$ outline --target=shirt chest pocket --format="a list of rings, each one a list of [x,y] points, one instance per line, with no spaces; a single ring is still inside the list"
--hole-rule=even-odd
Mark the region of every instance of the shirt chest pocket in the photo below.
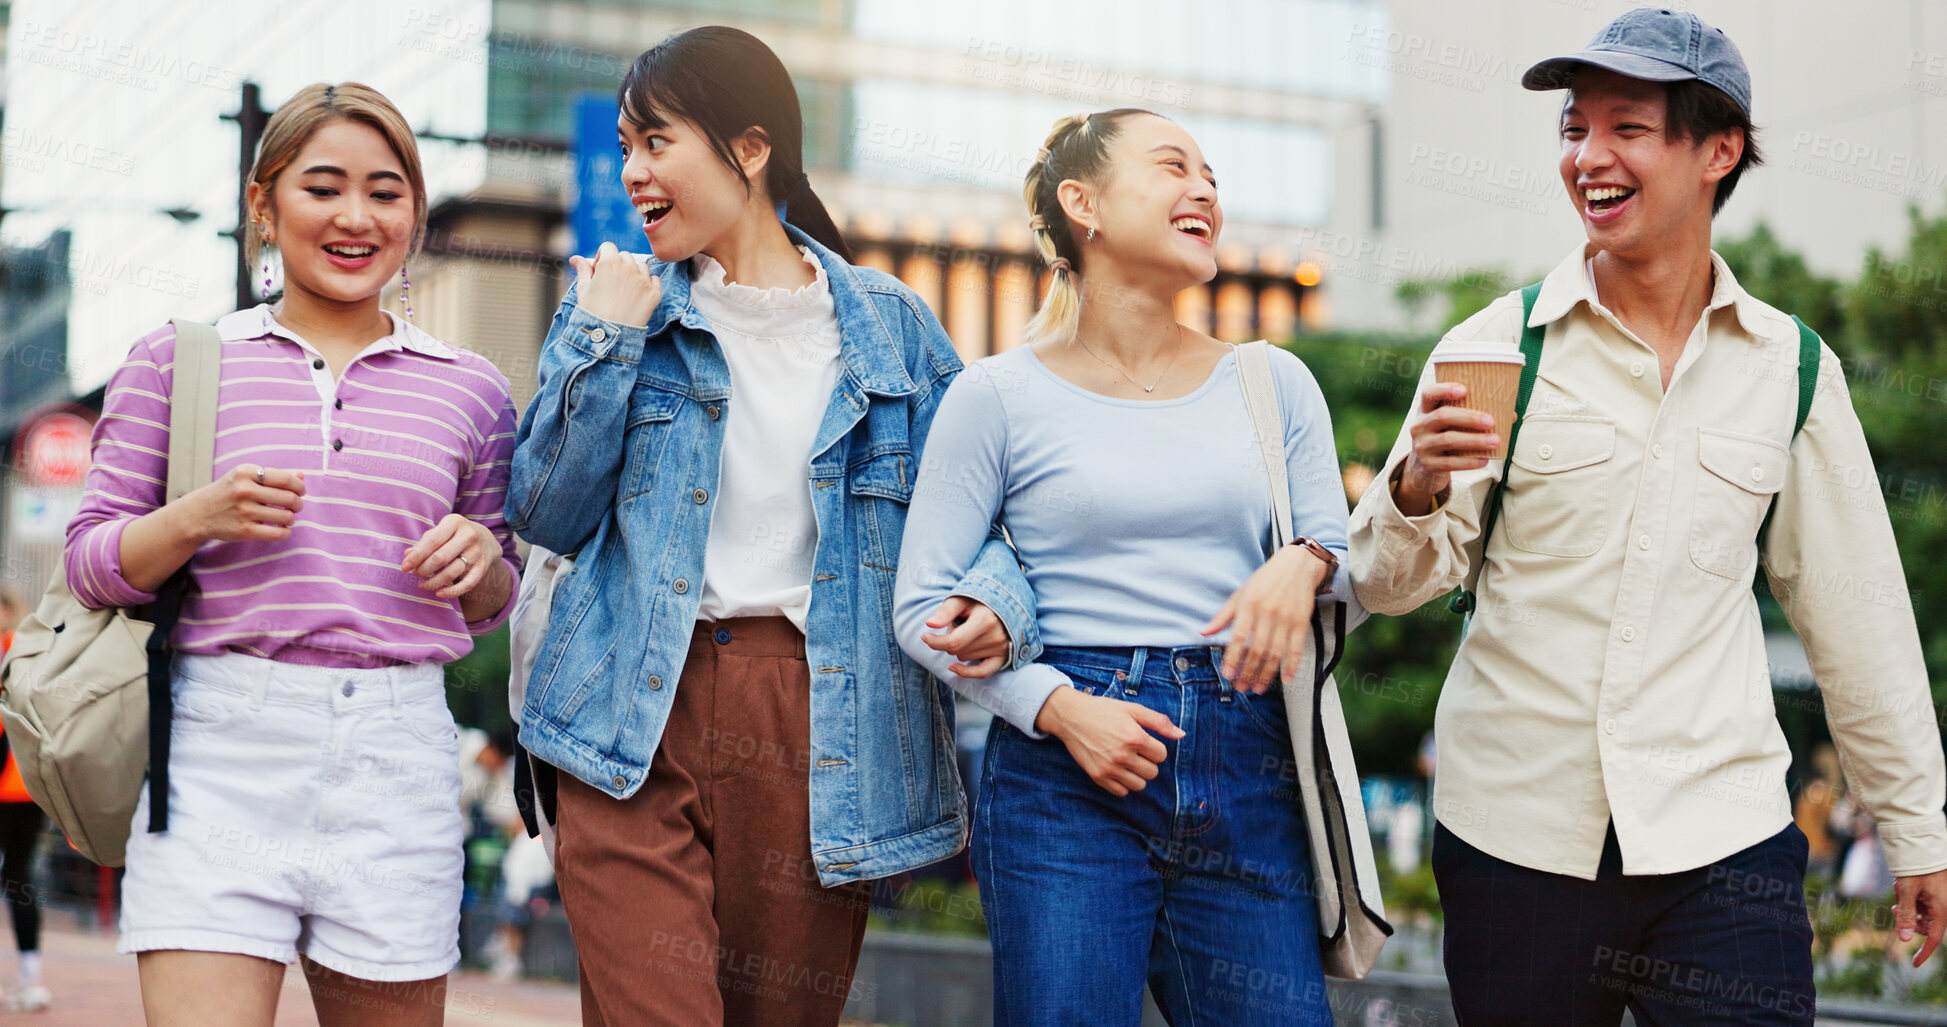
[[[1749,583],[1757,557],[1756,535],[1774,497],[1783,485],[1788,463],[1788,449],[1771,439],[1704,427],[1699,429],[1697,482],[1692,511],[1690,553],[1693,564],[1709,574]]]
[[[904,518],[912,493],[914,468],[907,449],[879,452],[851,465],[847,473],[849,490],[859,511],[865,549],[863,561],[867,566],[890,571],[894,568],[903,534]]]
[[[626,458],[621,499],[630,499],[652,488],[664,459],[664,451],[672,434],[683,396],[638,383],[631,393],[624,442]],[[672,470],[679,475],[683,472],[678,468]]]
[[[1509,542],[1518,549],[1542,555],[1577,558],[1595,555],[1606,542],[1610,520],[1615,434],[1614,421],[1603,418],[1531,415],[1523,419],[1512,462],[1516,471],[1503,476],[1511,482],[1497,530],[1505,530]]]

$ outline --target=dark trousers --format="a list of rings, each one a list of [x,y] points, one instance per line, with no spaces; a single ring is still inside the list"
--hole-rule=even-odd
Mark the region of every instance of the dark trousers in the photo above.
[[[41,914],[38,894],[30,879],[35,850],[45,819],[41,809],[33,802],[0,802],[0,860],[0,882],[10,909],[17,947],[22,953],[39,950]]]
[[[1808,839],[1792,824],[1772,837],[1703,868],[1666,875],[1625,876],[1613,827],[1608,833],[1596,881],[1534,870],[1492,857],[1437,825],[1432,860],[1445,916],[1444,960],[1459,1024],[1468,1027],[1617,1025],[1626,1006],[1643,1026],[1716,1024],[1811,1025],[1815,1002],[1811,949],[1813,937],[1803,895]]]
[[[863,882],[822,888],[810,851],[810,680],[802,634],[783,616],[699,622],[648,781],[631,798],[619,801],[565,773],[559,776],[556,875],[579,955],[584,1027],[830,1027],[840,1020],[861,948],[871,891]]]

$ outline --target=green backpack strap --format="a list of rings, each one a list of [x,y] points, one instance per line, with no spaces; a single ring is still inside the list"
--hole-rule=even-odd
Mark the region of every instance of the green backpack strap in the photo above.
[[[1816,389],[1822,352],[1822,341],[1815,331],[1794,315],[1792,319],[1799,329],[1800,341],[1798,368],[1798,398],[1795,422],[1791,440],[1793,444],[1808,417]],[[1775,494],[1758,532],[1757,543],[1761,556],[1776,505]]]
[[[1543,283],[1536,283],[1521,290],[1523,316],[1520,349],[1524,359],[1516,401],[1514,422],[1508,432],[1507,457],[1504,461],[1501,480],[1504,485],[1513,465],[1512,457],[1537,376],[1547,325],[1530,325],[1534,306]],[[1498,520],[1502,502],[1503,488],[1497,484],[1490,492],[1481,535],[1481,566],[1484,570],[1486,548]],[[1476,591],[1463,585],[1450,600],[1449,609],[1455,613],[1469,616],[1476,607]],[[1477,572],[1474,584],[1478,588],[1479,576]]]

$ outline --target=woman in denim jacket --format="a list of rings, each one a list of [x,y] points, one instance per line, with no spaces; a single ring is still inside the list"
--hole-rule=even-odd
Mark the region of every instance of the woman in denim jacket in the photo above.
[[[638,57],[620,86],[622,181],[643,218],[654,261],[604,246],[595,258],[573,257],[577,278],[554,319],[540,359],[541,387],[520,428],[507,519],[528,541],[576,559],[558,584],[521,710],[521,742],[558,774],[557,871],[580,958],[587,1024],[835,1024],[844,1004],[863,933],[868,881],[951,856],[963,846],[968,825],[951,745],[951,693],[901,652],[890,627],[894,569],[922,446],[940,397],[962,365],[937,321],[911,291],[888,275],[856,266],[802,171],[800,106],[786,69],[758,39],[735,29],[710,26],[676,35]],[[972,676],[1034,656],[1029,593],[1011,549],[996,538],[933,617],[937,645]]]

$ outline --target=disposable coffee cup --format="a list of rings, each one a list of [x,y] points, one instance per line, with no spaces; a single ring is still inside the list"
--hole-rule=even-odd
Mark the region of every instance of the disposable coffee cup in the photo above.
[[[1467,394],[1457,405],[1467,409],[1485,412],[1494,417],[1494,432],[1500,439],[1499,447],[1486,455],[1495,459],[1505,459],[1511,426],[1514,422],[1516,402],[1525,357],[1519,351],[1505,347],[1483,345],[1478,347],[1445,347],[1434,358],[1437,382],[1458,383],[1466,386]]]

